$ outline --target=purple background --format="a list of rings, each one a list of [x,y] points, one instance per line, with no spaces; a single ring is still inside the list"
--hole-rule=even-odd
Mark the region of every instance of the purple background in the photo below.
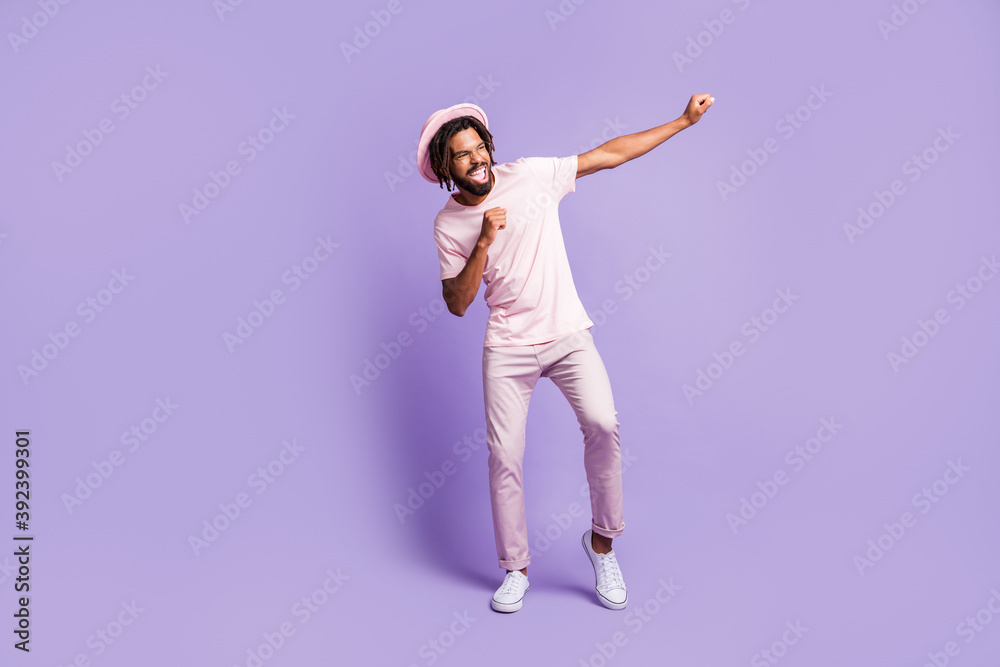
[[[41,3],[17,0],[0,8],[4,102],[0,111],[0,279],[4,308],[0,540],[13,537],[14,430],[31,430],[32,651],[13,650],[14,557],[1,558],[3,664],[252,665],[266,635],[293,628],[265,665],[763,665],[774,644],[782,665],[923,665],[954,641],[950,665],[1000,665],[997,555],[1000,280],[975,281],[1000,250],[996,177],[1000,8],[993,2],[603,2],[431,3],[335,3],[246,1],[222,13],[208,0],[166,3],[72,2],[45,18]],[[701,121],[635,161],[581,180],[559,209],[574,278],[611,377],[625,453],[625,533],[614,542],[631,598],[623,613],[600,607],[579,535],[590,525],[579,428],[568,404],[551,382],[539,382],[529,414],[525,466],[532,586],[521,612],[500,616],[488,604],[504,573],[496,564],[483,441],[481,352],[487,309],[481,295],[461,320],[444,312],[431,222],[447,196],[407,164],[429,114],[466,99],[487,110],[499,163],[525,156],[565,156],[678,118],[692,94],[708,92],[717,100]],[[277,288],[284,301],[232,352],[223,337]],[[179,210],[232,159],[241,170],[187,223]],[[844,230],[897,179],[906,190],[852,243]],[[682,391],[735,340],[746,350],[690,402]],[[61,179],[52,165],[108,118],[114,128]],[[839,423],[837,433],[798,471],[785,456],[816,435],[823,418]],[[798,297],[753,343],[741,328],[772,305],[777,289]],[[314,251],[319,237],[338,247],[297,289],[282,276]],[[250,163],[238,147],[270,123],[274,108],[294,115]],[[727,198],[718,187],[770,138],[778,148]],[[939,309],[947,319],[906,364],[888,361]],[[456,467],[411,516],[395,510],[448,460]],[[855,564],[907,511],[914,519],[869,568]],[[293,441],[301,450],[265,485],[251,477]],[[726,517],[750,498],[767,502],[735,533]],[[225,528],[196,552],[189,540],[213,520]],[[243,493],[251,501],[227,527],[220,509]],[[144,420],[149,436],[132,452],[120,437]],[[642,271],[651,246],[672,254],[658,272]],[[933,164],[914,181],[904,163],[926,151]],[[752,495],[780,470],[788,476],[769,498]],[[969,280],[978,293],[960,308],[952,290]],[[66,501],[88,477],[99,486],[70,508]],[[343,50],[366,26],[376,35],[347,57]],[[128,117],[113,101],[143,84]],[[90,322],[77,304],[112,296]],[[132,279],[116,294],[102,291],[122,268]],[[45,347],[51,357],[35,375],[21,373]],[[384,366],[369,384],[355,387],[368,362]],[[120,463],[105,479],[96,471],[117,449]],[[790,137],[777,123],[797,111],[801,122]],[[328,569],[341,577],[335,593],[322,592]],[[179,406],[158,424],[157,399]],[[696,58],[679,68],[673,55],[690,48]],[[968,470],[943,482],[950,460]],[[645,281],[631,293],[621,287],[626,275]],[[787,625],[809,628],[792,646]],[[80,327],[75,338],[59,338],[68,321]],[[895,10],[899,29],[882,35]],[[300,600],[317,600],[305,619]]]

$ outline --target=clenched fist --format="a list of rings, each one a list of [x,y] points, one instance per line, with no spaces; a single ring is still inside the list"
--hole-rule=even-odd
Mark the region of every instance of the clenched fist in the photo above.
[[[497,231],[505,228],[506,224],[506,209],[501,207],[495,207],[485,211],[484,216],[480,239],[488,245],[492,245],[496,237]]]
[[[714,102],[714,98],[708,94],[699,94],[692,96],[682,116],[691,125],[695,124]]]

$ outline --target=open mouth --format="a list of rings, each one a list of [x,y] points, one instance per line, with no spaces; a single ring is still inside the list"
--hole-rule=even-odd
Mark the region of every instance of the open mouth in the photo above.
[[[479,183],[486,183],[488,180],[488,173],[485,165],[483,165],[468,174],[471,179]]]

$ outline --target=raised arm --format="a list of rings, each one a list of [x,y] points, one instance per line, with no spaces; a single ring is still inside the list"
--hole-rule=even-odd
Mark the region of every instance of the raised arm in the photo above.
[[[450,313],[460,317],[464,315],[468,307],[476,297],[485,267],[489,245],[479,240],[474,247],[468,261],[462,271],[454,277],[442,280],[443,297]]]
[[[484,219],[480,235],[465,266],[459,274],[451,278],[442,280],[443,297],[450,312],[459,317],[463,316],[477,295],[480,283],[483,279],[489,248],[494,241],[498,230],[506,229],[506,209],[498,206],[484,211]]]
[[[696,123],[713,103],[715,98],[707,94],[692,95],[684,113],[677,120],[640,132],[616,137],[593,149],[578,156],[578,168],[576,176],[578,178],[606,169],[611,169],[646,153],[664,142],[678,132]]]

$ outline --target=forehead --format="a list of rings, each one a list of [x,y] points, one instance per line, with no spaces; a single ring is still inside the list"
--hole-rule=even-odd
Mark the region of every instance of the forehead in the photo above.
[[[471,151],[483,141],[474,128],[470,127],[454,134],[449,141],[449,146],[452,152],[459,152],[465,150]]]

